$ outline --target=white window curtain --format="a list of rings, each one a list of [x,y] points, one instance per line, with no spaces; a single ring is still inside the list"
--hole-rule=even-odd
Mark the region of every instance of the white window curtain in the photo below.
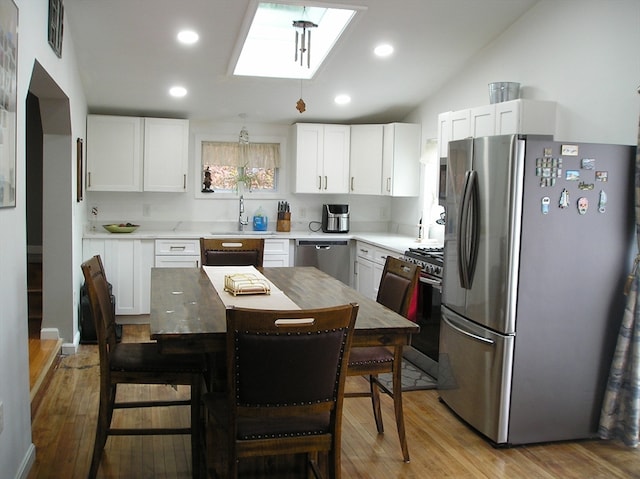
[[[223,142],[203,141],[201,146],[202,154],[202,164],[213,166],[230,166],[271,169],[280,168],[280,145],[277,143],[250,143],[246,146],[236,142]]]

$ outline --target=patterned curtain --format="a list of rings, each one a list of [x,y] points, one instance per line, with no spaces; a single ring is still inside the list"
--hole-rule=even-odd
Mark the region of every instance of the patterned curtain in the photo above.
[[[628,446],[637,447],[639,443],[640,409],[640,271],[638,265],[640,261],[640,255],[635,260],[632,272],[629,277],[627,299],[627,303],[623,317],[616,348],[612,363],[600,417],[599,434],[600,438],[607,439],[619,438]],[[636,155],[635,182],[635,196],[636,234],[640,251],[640,125],[639,123],[638,140],[638,147]]]

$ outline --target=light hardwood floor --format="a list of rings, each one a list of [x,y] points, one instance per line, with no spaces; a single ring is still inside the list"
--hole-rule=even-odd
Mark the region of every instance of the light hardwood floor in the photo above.
[[[346,479],[373,478],[434,478],[545,478],[640,478],[640,449],[630,449],[616,441],[599,441],[595,440],[495,449],[455,417],[438,399],[438,391],[414,391],[404,393],[405,418],[411,458],[410,464],[403,463],[392,413],[393,402],[384,395],[383,405],[386,433],[380,436],[376,432],[369,401],[366,397],[345,400],[343,424],[342,459],[342,477]],[[27,479],[62,478],[85,478],[88,470],[94,437],[98,395],[98,359],[96,346],[81,345],[78,354],[61,358],[32,417],[33,441],[36,447],[36,461]],[[190,445],[188,436],[165,437],[112,437],[108,439],[98,478],[191,478]],[[128,420],[116,417],[120,423],[140,424],[144,422],[189,424],[188,408],[178,412],[157,411],[149,415],[128,411]],[[119,394],[142,396],[163,395],[188,397],[188,388],[133,386],[119,390]],[[148,337],[148,327],[141,325],[125,325],[125,340],[143,340]],[[359,387],[366,383],[360,378],[348,378],[348,387]]]

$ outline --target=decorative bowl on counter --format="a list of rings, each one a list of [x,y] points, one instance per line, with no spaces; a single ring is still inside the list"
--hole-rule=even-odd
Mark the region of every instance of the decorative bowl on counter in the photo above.
[[[121,223],[119,224],[113,224],[103,225],[103,229],[104,228],[111,233],[130,233],[136,230],[140,225],[135,225],[131,223]]]

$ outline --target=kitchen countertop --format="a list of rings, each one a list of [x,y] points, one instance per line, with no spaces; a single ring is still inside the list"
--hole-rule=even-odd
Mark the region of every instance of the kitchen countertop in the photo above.
[[[394,251],[401,254],[411,247],[431,247],[442,246],[437,240],[427,239],[420,242],[414,237],[389,233],[377,232],[352,232],[345,234],[336,234],[319,232],[303,231],[279,232],[272,231],[258,232],[254,231],[240,232],[212,232],[152,230],[138,230],[132,233],[121,234],[115,233],[110,233],[106,231],[89,231],[84,234],[84,239],[198,239],[202,237],[213,237],[217,236],[232,237],[243,237],[273,239],[285,239],[289,240],[302,239],[322,240],[337,239],[347,239],[367,242],[376,246]]]

